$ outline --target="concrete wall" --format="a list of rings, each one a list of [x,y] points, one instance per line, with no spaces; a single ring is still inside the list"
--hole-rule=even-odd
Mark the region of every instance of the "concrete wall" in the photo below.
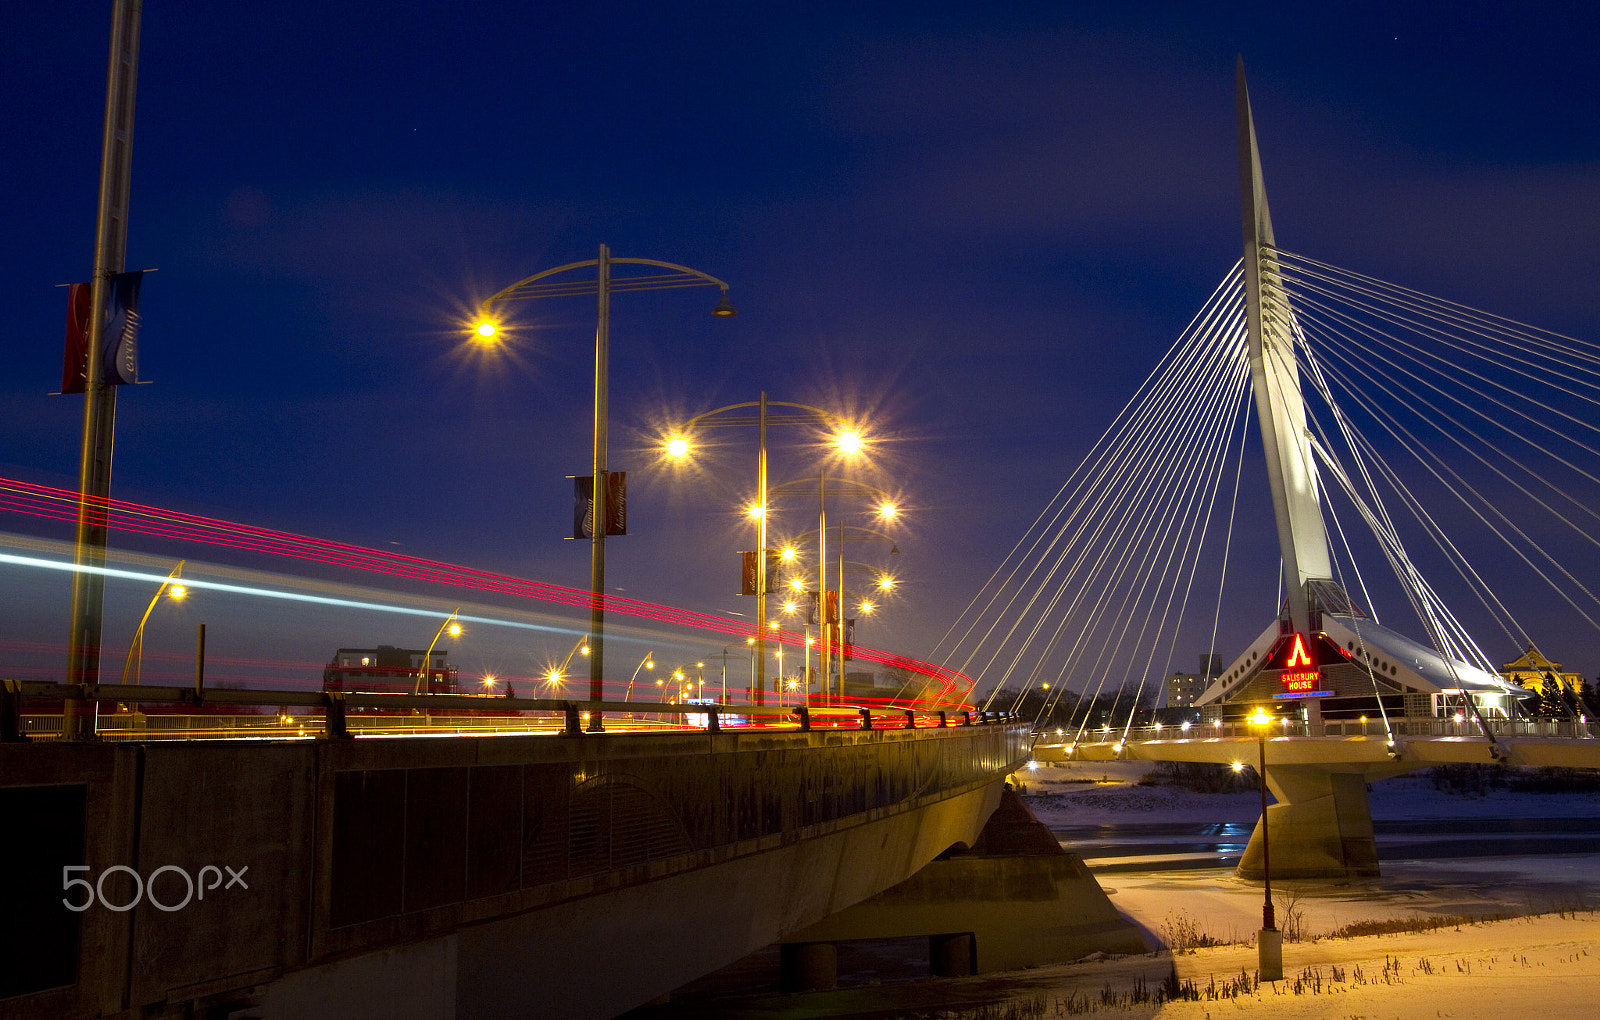
[[[991,725],[942,730],[633,734],[333,741],[0,745],[0,804],[31,805],[41,818],[8,818],[14,831],[63,830],[59,819],[82,818],[80,842],[42,854],[25,839],[10,838],[5,873],[41,892],[5,920],[6,950],[16,950],[33,930],[56,931],[54,943],[0,956],[0,967],[77,955],[64,986],[44,968],[11,984],[0,1013],[31,1018],[226,1011],[251,1003],[278,1004],[277,1016],[317,1014],[352,995],[369,1003],[340,1008],[341,1016],[455,1015],[526,1015],[527,1005],[571,994],[559,1016],[610,1016],[900,881],[952,844],[971,842],[993,804],[995,783],[1027,755],[1026,727]],[[137,872],[150,894],[129,910],[66,911],[58,884],[63,864],[85,866],[92,881],[119,865]],[[209,867],[241,882],[185,900],[187,884]],[[112,871],[103,889],[117,906],[133,900],[134,879]]]

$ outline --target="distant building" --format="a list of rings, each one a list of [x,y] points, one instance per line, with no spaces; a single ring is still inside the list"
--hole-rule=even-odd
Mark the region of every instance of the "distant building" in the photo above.
[[[1582,674],[1571,672],[1562,672],[1560,663],[1551,661],[1538,651],[1535,645],[1530,644],[1526,653],[1514,661],[1502,665],[1498,672],[1506,681],[1533,690],[1540,690],[1547,675],[1554,674],[1565,689],[1576,695],[1583,680]]]
[[[1176,672],[1167,676],[1165,683],[1167,708],[1179,708],[1192,706],[1201,693],[1205,691],[1222,671],[1221,655],[1214,653],[1202,653],[1199,658],[1199,673]]]
[[[323,690],[330,691],[385,693],[411,693],[419,688],[426,693],[456,693],[457,668],[446,663],[447,650],[436,649],[430,654],[424,649],[407,649],[380,644],[375,648],[339,648],[323,671]],[[420,683],[425,657],[427,661],[427,684]]]

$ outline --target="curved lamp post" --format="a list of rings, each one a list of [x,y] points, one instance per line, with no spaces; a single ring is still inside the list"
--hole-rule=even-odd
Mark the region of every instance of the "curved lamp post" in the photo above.
[[[817,407],[786,401],[769,401],[764,391],[758,401],[725,406],[697,415],[677,428],[666,443],[666,454],[677,461],[686,458],[692,450],[691,435],[696,429],[714,427],[756,427],[758,431],[757,479],[758,501],[752,513],[756,521],[756,604],[755,651],[752,669],[755,704],[764,704],[767,617],[766,600],[769,586],[767,574],[768,523],[767,430],[770,425],[807,425],[835,430],[834,443],[843,452],[850,454],[860,451],[860,435],[844,417]]]
[[[187,590],[183,585],[173,583],[179,576],[186,561],[180,560],[157,589],[142,617],[137,627],[126,658],[120,682],[128,685],[131,676],[133,685],[141,684],[143,630],[161,596],[165,594],[176,600],[181,600],[186,596]]]
[[[431,681],[429,677],[431,654],[440,637],[447,631],[453,636],[459,635],[461,631],[460,625],[456,622],[459,612],[458,606],[444,621],[434,636],[422,658],[417,685],[415,692],[419,694],[426,692],[431,693]]]
[[[609,515],[607,460],[608,384],[610,294],[620,292],[714,286],[722,291],[712,315],[725,318],[736,314],[727,297],[728,283],[687,266],[657,260],[612,257],[608,246],[600,244],[597,259],[575,262],[538,273],[497,292],[481,304],[482,318],[473,330],[483,340],[492,340],[500,328],[494,317],[496,307],[511,302],[568,296],[597,295],[598,305],[595,350],[595,398],[590,527],[591,551],[591,608],[590,701],[603,701],[605,540]],[[644,265],[660,272],[612,277],[612,265]],[[556,280],[552,278],[591,266],[597,270],[594,279]],[[592,711],[588,729],[596,732],[603,730],[600,710]]]

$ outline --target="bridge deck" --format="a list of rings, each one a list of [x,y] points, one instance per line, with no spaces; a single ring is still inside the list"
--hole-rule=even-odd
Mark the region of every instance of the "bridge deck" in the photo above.
[[[998,794],[996,782],[1027,757],[1030,736],[1023,725],[992,724],[917,730],[762,731],[276,742],[240,741],[0,745],[0,813],[17,822],[6,848],[6,871],[37,892],[12,914],[20,976],[0,991],[9,1015],[67,1017],[267,1000],[332,1003],[349,989],[384,981],[396,996],[437,1000],[441,1017],[470,1000],[478,1014],[573,994],[562,1015],[612,1015],[902,880],[951,845],[975,838]],[[208,867],[246,869],[248,888],[217,889],[186,900],[186,887]],[[68,866],[91,884],[66,890],[76,904],[93,891],[94,905],[78,914],[65,909],[56,880]],[[632,961],[621,978],[611,965],[620,952]]]

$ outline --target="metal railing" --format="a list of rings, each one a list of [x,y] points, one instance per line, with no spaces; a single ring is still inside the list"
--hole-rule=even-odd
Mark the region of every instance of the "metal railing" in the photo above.
[[[1040,735],[1045,742],[1095,744],[1168,740],[1229,739],[1258,738],[1262,729],[1243,720],[1135,727],[1125,733],[1119,728],[1099,727],[1084,731],[1079,739],[1073,730],[1048,731]],[[1521,719],[1487,719],[1487,725],[1496,738],[1528,737],[1586,739],[1600,736],[1600,721]],[[1388,738],[1389,732],[1381,719],[1326,721],[1314,724],[1291,720],[1275,721],[1266,728],[1269,737],[1300,737],[1337,738],[1359,737]],[[1396,737],[1483,738],[1483,733],[1475,720],[1432,716],[1391,718],[1390,725]]]
[[[476,695],[392,694],[109,684],[70,685],[47,682],[0,680],[0,741],[62,738],[66,720],[58,713],[23,713],[24,698],[62,699],[64,703],[139,705],[149,703],[236,711],[224,714],[123,712],[96,714],[87,732],[103,738],[139,740],[229,736],[350,738],[358,733],[412,734],[545,732],[577,737],[594,718],[603,718],[630,732],[658,729],[701,729],[715,734],[725,728],[785,726],[802,730],[936,728],[1017,721],[1014,713],[836,705],[771,706],[520,698]],[[237,711],[266,708],[276,713]]]

